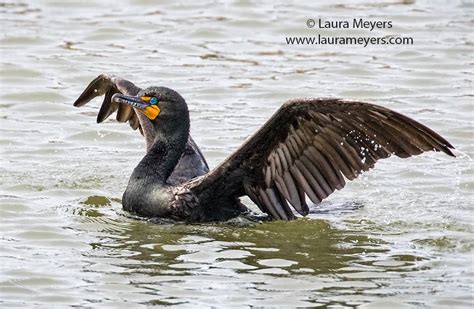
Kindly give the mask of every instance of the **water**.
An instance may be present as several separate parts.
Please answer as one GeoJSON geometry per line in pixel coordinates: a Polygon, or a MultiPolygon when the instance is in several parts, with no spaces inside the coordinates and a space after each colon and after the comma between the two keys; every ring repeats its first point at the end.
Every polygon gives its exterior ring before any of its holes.
{"type": "MultiPolygon", "coordinates": [[[[204,1],[190,6],[164,0],[159,6],[153,1],[41,1],[12,1],[0,3],[1,18],[0,173],[1,262],[0,303],[4,307],[54,307],[75,306],[111,308],[177,304],[183,307],[312,306],[383,308],[426,307],[472,307],[473,250],[472,231],[474,177],[472,167],[472,101],[473,9],[471,1],[398,1],[376,2],[360,1],[296,4],[265,2],[256,7],[245,1],[225,2],[204,1]],[[405,113],[435,129],[457,147],[455,159],[439,153],[431,153],[407,160],[393,158],[379,163],[376,169],[351,183],[318,206],[313,206],[308,219],[291,222],[251,223],[237,220],[231,223],[191,225],[173,224],[158,225],[129,218],[121,211],[120,198],[130,174],[145,151],[143,138],[126,125],[110,121],[99,125],[94,122],[100,100],[78,110],[71,104],[93,77],[104,72],[116,74],[142,85],[166,85],[179,91],[190,104],[193,136],[213,167],[226,157],[266,120],[286,99],[297,97],[333,96],[371,101],[405,113]],[[285,44],[285,35],[315,35],[319,30],[306,28],[307,18],[336,19],[359,17],[394,21],[391,29],[374,30],[375,34],[413,36],[413,46],[290,46],[285,44]]],[[[351,29],[326,29],[319,32],[328,35],[351,35],[351,29]]],[[[357,34],[372,35],[369,31],[357,30],[357,34]]]]}

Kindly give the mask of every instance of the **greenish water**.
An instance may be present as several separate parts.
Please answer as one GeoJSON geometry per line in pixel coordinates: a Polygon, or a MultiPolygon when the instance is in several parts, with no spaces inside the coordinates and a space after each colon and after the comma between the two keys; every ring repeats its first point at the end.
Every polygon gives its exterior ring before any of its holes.
{"type": "MultiPolygon", "coordinates": [[[[184,307],[313,307],[320,306],[376,308],[471,308],[473,304],[473,230],[472,107],[473,4],[468,1],[340,2],[295,4],[263,2],[256,7],[245,1],[183,3],[143,1],[41,1],[28,2],[12,1],[1,3],[0,150],[0,306],[5,307],[87,307],[132,308],[174,304],[184,307]],[[190,105],[193,135],[212,167],[225,158],[264,122],[287,98],[331,96],[371,101],[404,113],[435,129],[456,147],[456,159],[435,152],[406,160],[394,158],[378,163],[376,168],[313,208],[308,218],[292,222],[251,223],[241,219],[219,224],[155,224],[133,219],[121,210],[120,198],[132,170],[145,151],[143,138],[126,125],[110,121],[99,125],[94,122],[101,100],[78,110],[71,105],[90,80],[102,72],[119,75],[142,85],[164,85],[178,90],[190,105]],[[285,35],[313,35],[319,31],[305,27],[307,18],[340,19],[359,17],[393,21],[393,28],[363,34],[412,36],[414,46],[292,46],[285,44],[285,35]]],[[[353,33],[346,29],[330,29],[320,33],[344,36],[353,33]]]]}

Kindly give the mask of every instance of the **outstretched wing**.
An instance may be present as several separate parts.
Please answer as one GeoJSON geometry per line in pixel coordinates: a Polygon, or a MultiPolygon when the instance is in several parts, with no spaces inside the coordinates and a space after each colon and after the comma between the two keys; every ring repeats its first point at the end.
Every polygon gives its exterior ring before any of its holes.
{"type": "Polygon", "coordinates": [[[105,95],[103,102],[97,117],[97,123],[101,123],[117,110],[116,120],[120,122],[129,122],[130,125],[135,131],[138,127],[143,134],[137,114],[131,106],[122,104],[115,103],[110,100],[115,93],[121,93],[127,95],[136,95],[141,89],[131,82],[118,77],[110,76],[106,74],[101,74],[91,82],[74,103],[74,106],[79,107],[86,104],[96,97],[105,95]]]}
{"type": "MultiPolygon", "coordinates": [[[[74,103],[74,106],[79,107],[86,104],[96,97],[105,95],[102,105],[97,116],[97,124],[102,122],[115,112],[117,112],[116,117],[117,121],[122,122],[129,122],[130,126],[135,130],[138,128],[141,134],[145,136],[147,147],[148,150],[154,139],[154,132],[150,129],[151,125],[146,117],[138,115],[134,108],[128,105],[120,104],[112,102],[111,98],[116,93],[135,96],[142,90],[130,81],[118,77],[101,74],[91,82],[74,103]]],[[[173,185],[180,184],[191,179],[204,174],[210,170],[204,157],[199,148],[190,136],[184,153],[170,177],[168,178],[168,182],[173,185]]]]}
{"type": "Polygon", "coordinates": [[[309,210],[305,200],[306,195],[314,203],[318,203],[335,191],[344,187],[346,179],[352,180],[364,171],[371,169],[377,160],[389,157],[393,154],[403,158],[419,154],[425,151],[441,151],[451,156],[453,146],[439,135],[427,127],[406,116],[383,107],[367,103],[345,101],[337,99],[301,99],[287,102],[269,119],[265,125],[250,138],[234,153],[207,175],[196,181],[191,183],[189,187],[202,203],[211,203],[225,198],[224,194],[234,196],[248,195],[253,202],[264,212],[276,219],[289,220],[295,218],[288,202],[300,215],[307,215],[309,210]]]}

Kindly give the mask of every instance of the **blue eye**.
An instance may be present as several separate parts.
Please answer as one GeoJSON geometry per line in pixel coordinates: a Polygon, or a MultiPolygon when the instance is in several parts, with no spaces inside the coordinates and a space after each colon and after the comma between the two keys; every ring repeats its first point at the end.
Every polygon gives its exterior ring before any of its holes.
{"type": "Polygon", "coordinates": [[[158,103],[158,99],[156,97],[152,97],[150,100],[150,104],[155,105],[158,103]]]}

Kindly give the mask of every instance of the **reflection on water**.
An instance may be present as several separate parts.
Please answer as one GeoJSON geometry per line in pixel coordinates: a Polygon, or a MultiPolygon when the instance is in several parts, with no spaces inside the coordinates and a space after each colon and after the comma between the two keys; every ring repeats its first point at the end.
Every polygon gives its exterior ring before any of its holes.
{"type": "MultiPolygon", "coordinates": [[[[145,0],[91,2],[42,0],[33,2],[11,1],[0,3],[1,24],[0,127],[0,247],[0,306],[61,307],[68,305],[116,308],[176,304],[186,307],[263,306],[314,307],[320,305],[382,307],[468,307],[472,305],[472,192],[473,186],[472,153],[472,5],[467,1],[436,3],[408,1],[287,4],[261,3],[257,8],[245,2],[204,2],[187,6],[167,0],[160,4],[145,0]],[[145,151],[142,138],[125,125],[110,121],[99,125],[95,123],[99,102],[81,109],[72,109],[72,102],[92,78],[104,72],[120,75],[142,85],[159,84],[179,90],[190,105],[193,135],[213,167],[266,120],[286,99],[297,97],[333,96],[372,101],[400,111],[436,129],[457,147],[457,159],[432,153],[408,160],[390,159],[317,206],[313,206],[307,219],[290,222],[258,222],[241,218],[226,223],[186,225],[135,220],[121,210],[120,199],[131,171],[145,151]],[[283,43],[286,35],[315,35],[305,24],[307,18],[348,19],[358,17],[393,21],[393,29],[375,30],[370,34],[414,36],[415,45],[385,47],[289,46],[283,43]]],[[[332,29],[327,35],[347,35],[344,29],[332,29]]]]}
{"type": "Polygon", "coordinates": [[[376,294],[386,294],[385,288],[389,285],[388,280],[401,279],[399,273],[421,270],[424,259],[416,256],[391,254],[389,244],[379,238],[360,235],[355,231],[335,229],[325,220],[303,220],[296,222],[252,223],[245,227],[225,224],[187,225],[161,225],[132,222],[124,230],[123,225],[112,231],[108,225],[106,236],[98,243],[92,244],[95,249],[93,256],[98,257],[106,255],[114,260],[108,260],[105,265],[94,265],[92,270],[108,276],[112,273],[127,275],[138,294],[147,294],[145,303],[168,304],[187,302],[205,305],[212,297],[218,304],[279,305],[313,305],[321,303],[346,303],[348,300],[338,301],[331,296],[337,294],[341,300],[346,296],[370,292],[371,296],[360,297],[365,300],[376,299],[376,294]],[[250,291],[242,296],[242,289],[250,291]]]}

